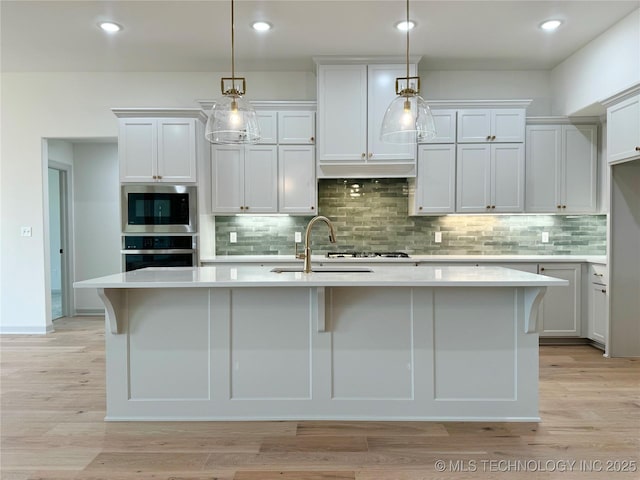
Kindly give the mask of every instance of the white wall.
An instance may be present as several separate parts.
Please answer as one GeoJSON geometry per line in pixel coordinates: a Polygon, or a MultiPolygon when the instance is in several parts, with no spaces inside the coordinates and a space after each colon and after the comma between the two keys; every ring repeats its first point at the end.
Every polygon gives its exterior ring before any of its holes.
{"type": "Polygon", "coordinates": [[[553,114],[564,115],[600,115],[604,110],[598,102],[640,82],[640,10],[639,8],[578,51],[551,71],[551,80],[554,102],[552,109],[553,114]]]}
{"type": "MultiPolygon", "coordinates": [[[[119,181],[117,143],[73,143],[74,166],[73,185],[74,199],[73,206],[74,228],[74,282],[121,272],[120,242],[119,181]]],[[[94,290],[81,289],[74,292],[75,310],[77,314],[104,312],[104,306],[94,290]]]]}
{"type": "MultiPolygon", "coordinates": [[[[49,258],[45,258],[45,233],[44,195],[48,189],[42,157],[42,138],[96,138],[117,136],[117,119],[109,109],[113,107],[197,107],[196,99],[215,99],[219,93],[220,73],[2,73],[0,88],[2,103],[0,123],[0,218],[0,259],[0,332],[45,333],[47,322],[46,290],[49,258]],[[24,225],[33,227],[33,237],[20,237],[20,228],[24,225]]],[[[249,98],[259,100],[307,100],[315,98],[315,75],[310,72],[253,72],[247,75],[249,98]]]]}
{"type": "Polygon", "coordinates": [[[527,116],[546,116],[551,114],[551,92],[549,71],[435,71],[421,70],[421,95],[427,100],[458,100],[481,99],[489,100],[498,99],[533,99],[527,110],[527,116]]]}

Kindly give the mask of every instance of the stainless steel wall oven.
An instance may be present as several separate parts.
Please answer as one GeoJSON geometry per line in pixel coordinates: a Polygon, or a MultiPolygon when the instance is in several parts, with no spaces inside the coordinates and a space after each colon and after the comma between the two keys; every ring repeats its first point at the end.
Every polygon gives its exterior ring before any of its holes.
{"type": "Polygon", "coordinates": [[[189,235],[140,236],[129,235],[122,238],[123,271],[130,271],[148,267],[189,267],[197,265],[197,237],[189,235]]]}

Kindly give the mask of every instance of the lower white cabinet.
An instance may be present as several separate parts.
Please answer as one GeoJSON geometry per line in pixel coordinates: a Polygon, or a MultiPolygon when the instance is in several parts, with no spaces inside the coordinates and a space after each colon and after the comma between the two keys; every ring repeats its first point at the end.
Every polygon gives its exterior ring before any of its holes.
{"type": "Polygon", "coordinates": [[[458,144],[457,149],[457,197],[456,212],[461,213],[515,213],[524,211],[524,169],[525,165],[524,150],[524,145],[520,143],[510,144],[458,144]]]}
{"type": "Polygon", "coordinates": [[[214,145],[212,149],[212,213],[216,214],[257,213],[276,213],[278,208],[277,183],[277,147],[270,145],[214,145]]]}
{"type": "Polygon", "coordinates": [[[456,146],[452,144],[426,144],[418,146],[417,177],[409,179],[409,215],[438,215],[455,212],[456,158],[456,146]]]}
{"type": "Polygon", "coordinates": [[[589,275],[588,310],[587,337],[603,345],[603,347],[606,343],[608,324],[608,299],[606,273],[606,266],[602,265],[591,265],[589,268],[589,275]]]}
{"type": "Polygon", "coordinates": [[[555,337],[580,337],[582,333],[581,324],[581,297],[582,283],[581,264],[571,264],[552,263],[548,264],[539,264],[538,273],[544,275],[569,281],[569,286],[553,287],[548,287],[539,308],[538,319],[540,326],[540,336],[555,337]]]}

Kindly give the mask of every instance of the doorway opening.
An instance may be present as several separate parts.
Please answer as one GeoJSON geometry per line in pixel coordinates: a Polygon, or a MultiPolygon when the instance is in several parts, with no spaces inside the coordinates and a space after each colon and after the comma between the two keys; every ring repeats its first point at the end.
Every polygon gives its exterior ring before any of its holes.
{"type": "Polygon", "coordinates": [[[53,321],[70,315],[71,296],[72,292],[70,284],[70,255],[71,249],[69,244],[70,234],[70,198],[69,179],[71,172],[71,166],[49,160],[48,168],[49,216],[50,277],[51,317],[53,321]]]}

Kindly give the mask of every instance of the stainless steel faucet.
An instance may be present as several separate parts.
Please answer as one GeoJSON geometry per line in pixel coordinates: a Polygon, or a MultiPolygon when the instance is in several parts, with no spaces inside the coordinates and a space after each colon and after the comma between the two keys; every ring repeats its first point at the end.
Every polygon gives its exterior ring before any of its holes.
{"type": "Polygon", "coordinates": [[[326,216],[317,216],[311,219],[306,228],[305,234],[304,253],[298,253],[297,248],[297,243],[295,244],[296,248],[295,255],[297,259],[304,259],[304,267],[303,269],[304,273],[311,273],[311,249],[310,245],[311,241],[311,231],[314,224],[319,221],[326,223],[329,229],[329,239],[331,243],[336,243],[336,239],[334,227],[331,221],[326,216]]]}

